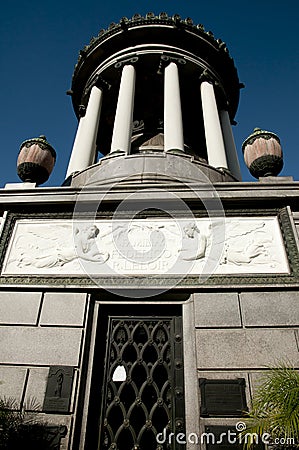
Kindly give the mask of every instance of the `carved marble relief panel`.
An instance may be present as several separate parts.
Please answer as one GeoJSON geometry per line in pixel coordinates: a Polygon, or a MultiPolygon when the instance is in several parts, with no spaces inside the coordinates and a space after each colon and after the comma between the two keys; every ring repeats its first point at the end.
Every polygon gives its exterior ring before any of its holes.
{"type": "Polygon", "coordinates": [[[154,218],[127,220],[98,219],[94,221],[81,221],[50,219],[41,219],[37,220],[19,219],[15,223],[2,268],[2,275],[74,275],[78,276],[101,275],[179,275],[226,274],[288,274],[290,270],[278,219],[272,215],[265,217],[228,217],[221,219],[200,218],[188,219],[154,218]]]}

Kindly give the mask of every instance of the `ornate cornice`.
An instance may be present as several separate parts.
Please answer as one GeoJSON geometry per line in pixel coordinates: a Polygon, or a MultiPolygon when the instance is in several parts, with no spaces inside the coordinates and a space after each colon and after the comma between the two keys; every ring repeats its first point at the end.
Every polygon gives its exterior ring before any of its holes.
{"type": "Polygon", "coordinates": [[[73,77],[75,76],[78,66],[82,60],[86,58],[87,54],[91,52],[96,46],[109,37],[120,32],[125,32],[130,28],[131,28],[143,25],[151,25],[155,24],[160,25],[167,25],[175,27],[179,29],[184,29],[189,30],[198,35],[203,37],[207,40],[216,48],[221,52],[226,53],[230,59],[229,52],[225,43],[220,39],[216,39],[211,31],[205,31],[203,24],[194,24],[192,19],[188,17],[184,20],[177,14],[170,16],[165,12],[161,12],[158,16],[151,12],[150,12],[143,16],[139,14],[134,14],[131,19],[124,17],[117,23],[111,23],[107,29],[102,29],[96,37],[91,38],[90,42],[81,49],[79,53],[79,57],[75,68],[73,77]]]}

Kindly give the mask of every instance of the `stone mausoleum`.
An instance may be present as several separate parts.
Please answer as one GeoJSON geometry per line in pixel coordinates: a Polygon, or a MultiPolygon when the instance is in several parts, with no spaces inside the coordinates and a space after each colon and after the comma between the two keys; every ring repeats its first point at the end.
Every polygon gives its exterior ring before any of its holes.
{"type": "Polygon", "coordinates": [[[225,442],[201,441],[203,432],[218,436],[229,429],[235,430],[247,409],[259,375],[264,368],[285,361],[299,368],[299,291],[299,260],[296,224],[299,220],[299,184],[290,177],[278,177],[283,162],[280,140],[273,132],[257,129],[244,141],[243,152],[247,166],[257,181],[242,182],[232,130],[242,85],[225,43],[187,17],[148,14],[144,17],[137,14],[130,19],[124,18],[101,31],[80,53],[69,93],[79,122],[65,179],[59,187],[39,187],[48,177],[55,163],[55,151],[43,136],[29,139],[22,144],[18,158],[18,174],[23,182],[1,188],[0,397],[13,397],[21,408],[35,409],[35,419],[46,425],[49,448],[76,450],[140,450],[242,448],[225,442]]]}

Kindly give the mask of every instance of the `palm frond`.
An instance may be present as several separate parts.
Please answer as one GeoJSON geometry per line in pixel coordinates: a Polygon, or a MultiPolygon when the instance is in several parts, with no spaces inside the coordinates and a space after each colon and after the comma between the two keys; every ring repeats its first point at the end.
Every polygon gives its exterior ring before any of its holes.
{"type": "MultiPolygon", "coordinates": [[[[283,363],[276,367],[271,367],[261,376],[259,385],[253,397],[252,404],[247,414],[246,421],[247,429],[240,435],[243,436],[247,433],[257,433],[260,437],[265,433],[269,433],[273,440],[283,437],[284,439],[293,438],[299,447],[299,372],[290,366],[283,363]]],[[[251,445],[247,443],[244,446],[250,449],[251,445]]]]}

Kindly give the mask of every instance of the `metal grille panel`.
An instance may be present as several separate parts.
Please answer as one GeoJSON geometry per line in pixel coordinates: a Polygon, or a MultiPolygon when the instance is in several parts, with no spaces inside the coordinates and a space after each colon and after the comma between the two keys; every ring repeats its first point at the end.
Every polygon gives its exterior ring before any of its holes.
{"type": "Polygon", "coordinates": [[[166,429],[165,435],[175,431],[181,433],[184,429],[183,372],[181,322],[180,316],[170,318],[110,318],[109,323],[106,356],[106,368],[102,407],[100,449],[119,450],[143,450],[170,449],[174,448],[174,442],[169,443],[169,439],[163,444],[157,444],[156,435],[166,429]]]}

